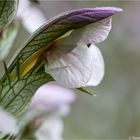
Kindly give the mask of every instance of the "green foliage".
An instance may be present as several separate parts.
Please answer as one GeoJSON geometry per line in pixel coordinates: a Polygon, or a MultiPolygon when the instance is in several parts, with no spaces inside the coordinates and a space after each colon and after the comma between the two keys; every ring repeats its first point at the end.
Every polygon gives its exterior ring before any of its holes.
{"type": "Polygon", "coordinates": [[[15,38],[17,33],[17,28],[15,24],[15,23],[10,24],[13,20],[15,16],[17,10],[18,4],[18,0],[1,0],[0,3],[0,60],[4,59],[8,54],[15,38]]]}
{"type": "Polygon", "coordinates": [[[14,24],[11,24],[7,27],[9,28],[7,28],[1,32],[0,41],[0,60],[3,60],[8,54],[11,48],[16,37],[18,29],[17,31],[17,25],[13,23],[14,24]]]}
{"type": "Polygon", "coordinates": [[[93,96],[94,96],[96,95],[92,93],[83,88],[78,88],[76,89],[86,94],[93,96]]]}
{"type": "Polygon", "coordinates": [[[24,111],[25,108],[26,110],[26,106],[29,102],[29,101],[37,89],[38,88],[45,83],[50,81],[52,80],[51,76],[45,73],[46,72],[38,73],[34,73],[34,71],[33,71],[29,73],[24,77],[20,78],[19,76],[16,80],[12,80],[10,77],[8,70],[6,66],[6,64],[4,64],[5,68],[5,75],[6,77],[1,84],[0,91],[1,91],[0,98],[0,105],[6,110],[12,114],[16,116],[20,116],[24,111]]]}
{"type": "Polygon", "coordinates": [[[13,20],[17,10],[18,4],[18,0],[1,0],[0,3],[0,29],[7,27],[12,21],[13,20]]]}

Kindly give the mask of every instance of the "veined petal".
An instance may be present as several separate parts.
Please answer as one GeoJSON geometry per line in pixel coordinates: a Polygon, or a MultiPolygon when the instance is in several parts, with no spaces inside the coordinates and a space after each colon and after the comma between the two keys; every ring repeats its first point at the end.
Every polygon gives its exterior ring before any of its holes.
{"type": "Polygon", "coordinates": [[[92,44],[89,48],[90,52],[89,50],[91,57],[92,55],[92,70],[90,79],[87,84],[87,86],[96,86],[100,83],[103,78],[104,74],[104,62],[103,57],[99,49],[100,48],[98,48],[94,45],[92,44]]]}
{"type": "Polygon", "coordinates": [[[104,41],[107,37],[111,29],[111,21],[112,21],[111,17],[104,19],[91,24],[79,29],[72,32],[70,36],[72,41],[73,39],[76,43],[77,40],[77,42],[81,42],[87,44],[94,44],[104,41]]]}
{"type": "Polygon", "coordinates": [[[70,46],[66,46],[63,44],[57,44],[57,45],[54,50],[49,52],[47,56],[47,62],[49,62],[45,65],[45,69],[47,73],[51,74],[58,83],[66,87],[73,88],[81,87],[86,85],[89,80],[91,73],[92,69],[91,60],[92,58],[90,54],[91,54],[89,48],[84,44],[77,44],[77,46],[73,46],[69,45],[70,46]],[[65,46],[62,46],[63,45],[65,46]]]}

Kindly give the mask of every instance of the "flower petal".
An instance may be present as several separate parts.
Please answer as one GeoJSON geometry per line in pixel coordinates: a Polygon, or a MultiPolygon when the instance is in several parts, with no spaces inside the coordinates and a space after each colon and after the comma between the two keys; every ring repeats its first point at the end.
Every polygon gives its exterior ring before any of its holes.
{"type": "Polygon", "coordinates": [[[48,65],[47,63],[45,67],[46,72],[51,74],[58,83],[66,87],[73,88],[81,87],[86,85],[89,80],[91,73],[91,60],[92,58],[90,54],[91,54],[89,48],[84,44],[77,44],[77,46],[74,46],[73,42],[70,46],[70,43],[67,47],[67,45],[69,42],[66,44],[61,43],[55,47],[55,49],[50,52],[49,53],[47,56],[48,65]]]}
{"type": "Polygon", "coordinates": [[[26,30],[30,33],[34,32],[36,30],[45,23],[47,22],[46,18],[45,17],[41,11],[41,9],[40,11],[36,4],[33,4],[28,1],[30,0],[20,0],[19,2],[19,6],[17,14],[18,15],[16,16],[22,20],[22,23],[26,30]]]}
{"type": "Polygon", "coordinates": [[[1,107],[0,109],[0,132],[3,134],[17,134],[18,130],[18,128],[16,124],[17,124],[17,120],[7,112],[5,112],[1,107]]]}
{"type": "Polygon", "coordinates": [[[41,111],[45,113],[46,112],[52,112],[56,110],[57,110],[63,106],[68,105],[75,101],[76,96],[75,95],[74,91],[72,90],[59,85],[55,82],[50,82],[46,84],[45,84],[38,89],[33,97],[30,105],[29,108],[30,111],[36,109],[41,111]]]}
{"type": "Polygon", "coordinates": [[[54,113],[53,116],[50,116],[45,119],[44,120],[40,128],[36,130],[38,131],[35,132],[36,139],[41,140],[46,140],[44,139],[49,140],[63,140],[62,136],[63,134],[64,125],[62,120],[60,116],[60,115],[57,114],[56,116],[56,113],[54,113]]]}
{"type": "Polygon", "coordinates": [[[100,83],[103,78],[104,74],[104,62],[103,57],[99,49],[99,48],[92,44],[89,48],[90,51],[88,51],[92,54],[90,54],[92,57],[92,71],[90,79],[87,84],[87,86],[96,86],[100,83]]]}
{"type": "Polygon", "coordinates": [[[112,22],[111,18],[107,18],[102,20],[91,24],[79,29],[72,32],[71,35],[71,39],[76,41],[85,43],[86,44],[94,44],[104,41],[107,37],[111,29],[111,20],[112,22]]]}

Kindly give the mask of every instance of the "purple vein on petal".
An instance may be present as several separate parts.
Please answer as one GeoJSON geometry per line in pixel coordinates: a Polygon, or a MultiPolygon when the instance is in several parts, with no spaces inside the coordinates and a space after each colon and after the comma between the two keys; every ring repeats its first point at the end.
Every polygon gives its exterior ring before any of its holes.
{"type": "Polygon", "coordinates": [[[66,17],[69,22],[78,23],[78,22],[87,23],[93,23],[100,20],[104,19],[110,16],[114,15],[114,14],[122,11],[122,9],[114,7],[97,7],[95,8],[86,8],[75,10],[69,11],[69,14],[67,14],[67,17],[66,17]]]}

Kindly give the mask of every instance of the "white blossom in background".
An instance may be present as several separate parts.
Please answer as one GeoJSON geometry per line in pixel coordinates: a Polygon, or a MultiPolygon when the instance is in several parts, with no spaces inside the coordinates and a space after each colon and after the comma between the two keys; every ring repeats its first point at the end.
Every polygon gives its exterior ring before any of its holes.
{"type": "Polygon", "coordinates": [[[0,132],[3,134],[17,134],[18,130],[17,124],[17,120],[11,115],[7,112],[5,112],[1,107],[0,110],[0,132]]]}
{"type": "Polygon", "coordinates": [[[45,17],[38,7],[37,8],[37,4],[34,4],[32,3],[28,0],[19,0],[19,6],[17,14],[17,16],[20,20],[21,19],[23,25],[26,30],[30,33],[34,32],[36,30],[45,23],[47,22],[45,21],[47,21],[45,17]]]}
{"type": "Polygon", "coordinates": [[[58,117],[52,116],[48,118],[47,119],[47,120],[43,122],[43,123],[40,128],[36,131],[35,135],[38,140],[63,140],[62,136],[63,134],[64,124],[62,119],[60,118],[62,117],[58,117]]]}
{"type": "Polygon", "coordinates": [[[39,88],[33,97],[30,105],[29,110],[37,110],[45,113],[46,114],[44,118],[42,120],[43,122],[41,126],[37,131],[36,133],[36,137],[41,140],[43,139],[54,140],[61,140],[64,127],[63,121],[62,118],[67,115],[69,114],[70,106],[70,104],[74,102],[76,98],[74,91],[70,89],[62,87],[55,82],[50,82],[46,84],[39,88]]]}

